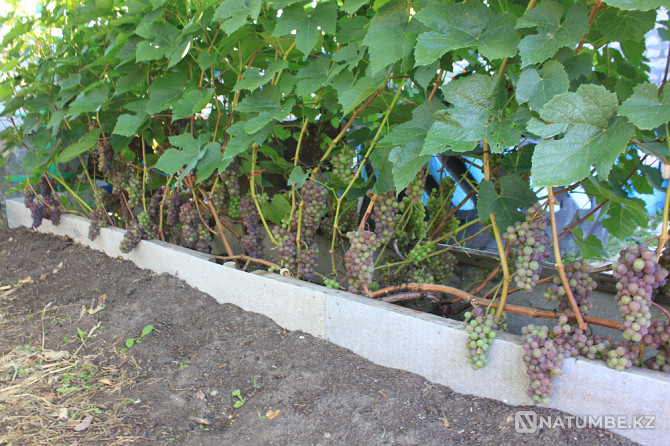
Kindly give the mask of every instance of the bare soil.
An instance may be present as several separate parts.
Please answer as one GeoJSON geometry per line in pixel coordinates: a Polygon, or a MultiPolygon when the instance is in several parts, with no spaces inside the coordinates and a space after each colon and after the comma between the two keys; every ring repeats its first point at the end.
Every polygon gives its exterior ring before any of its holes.
{"type": "MultiPolygon", "coordinates": [[[[300,332],[287,332],[268,318],[220,303],[169,275],[157,275],[63,239],[22,229],[0,231],[0,444],[24,445],[28,444],[331,445],[443,445],[594,444],[621,445],[633,443],[606,430],[544,429],[535,434],[519,434],[514,431],[514,412],[532,407],[514,407],[497,401],[460,394],[410,373],[378,366],[344,349],[300,332]],[[139,342],[127,348],[127,340],[136,339],[149,324],[155,328],[139,342]]],[[[533,408],[542,414],[557,416],[560,412],[543,408],[533,408]]]]}

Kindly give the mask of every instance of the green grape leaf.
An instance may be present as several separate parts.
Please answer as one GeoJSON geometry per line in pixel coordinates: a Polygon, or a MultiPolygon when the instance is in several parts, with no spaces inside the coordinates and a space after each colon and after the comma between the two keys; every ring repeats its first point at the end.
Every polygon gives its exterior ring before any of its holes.
{"type": "Polygon", "coordinates": [[[184,88],[187,82],[186,76],[180,73],[170,73],[156,80],[149,86],[150,99],[146,111],[150,114],[158,113],[172,106],[183,94],[184,88]]]}
{"type": "Polygon", "coordinates": [[[146,40],[143,40],[137,44],[136,51],[136,62],[144,62],[161,59],[171,50],[171,47],[169,46],[146,40]]]}
{"type": "Polygon", "coordinates": [[[79,95],[70,105],[68,109],[67,116],[96,111],[107,102],[109,94],[109,88],[105,85],[101,85],[79,95]]]}
{"type": "Polygon", "coordinates": [[[363,5],[367,4],[371,0],[346,0],[342,8],[346,13],[351,15],[352,14],[356,13],[363,5]]]}
{"type": "Polygon", "coordinates": [[[247,133],[252,134],[258,131],[274,120],[280,121],[290,114],[293,106],[296,102],[296,98],[289,98],[282,104],[282,94],[278,87],[272,86],[267,86],[262,90],[256,91],[244,99],[237,107],[238,111],[243,112],[258,113],[246,122],[244,128],[247,133]]]}
{"type": "Polygon", "coordinates": [[[184,93],[183,97],[174,104],[172,117],[174,120],[189,117],[203,110],[203,109],[212,99],[215,91],[211,88],[207,89],[202,89],[192,88],[184,93]]]}
{"type": "Polygon", "coordinates": [[[213,19],[218,21],[221,20],[221,29],[225,34],[230,35],[246,24],[248,17],[255,21],[258,17],[261,9],[262,0],[227,0],[222,2],[216,10],[213,19]]]}
{"type": "Polygon", "coordinates": [[[207,140],[207,135],[201,133],[196,140],[189,132],[183,134],[169,137],[170,142],[173,146],[181,148],[183,150],[171,149],[166,150],[156,163],[154,168],[168,174],[175,174],[182,168],[186,166],[182,174],[187,174],[204,155],[206,153],[200,150],[207,140]]]}
{"type": "Polygon", "coordinates": [[[126,114],[121,114],[118,118],[112,134],[114,134],[131,137],[135,135],[138,131],[148,120],[148,115],[144,114],[140,115],[126,114]]]}
{"type": "Polygon", "coordinates": [[[438,71],[439,67],[439,60],[435,60],[432,64],[419,67],[416,71],[414,75],[414,79],[418,85],[419,85],[425,90],[427,90],[430,83],[435,77],[438,71]]]}
{"type": "Polygon", "coordinates": [[[500,178],[500,195],[496,190],[495,184],[491,181],[486,180],[481,182],[477,202],[477,208],[479,217],[482,222],[489,221],[491,213],[496,213],[496,225],[503,231],[509,226],[525,218],[525,214],[518,209],[529,207],[537,202],[537,197],[528,184],[521,176],[509,174],[500,178]]]}
{"type": "Polygon", "coordinates": [[[331,63],[329,59],[325,57],[321,57],[309,63],[297,72],[296,94],[300,96],[305,96],[315,92],[327,82],[329,77],[329,70],[331,63]]]}
{"type": "Polygon", "coordinates": [[[204,155],[199,160],[196,165],[197,173],[197,182],[200,183],[208,179],[219,166],[223,157],[221,150],[221,144],[217,142],[210,142],[203,147],[204,155]]]}
{"type": "Polygon", "coordinates": [[[271,203],[268,201],[264,201],[261,205],[263,215],[269,219],[272,222],[276,224],[281,224],[282,220],[290,214],[291,205],[290,203],[283,194],[275,194],[272,199],[271,203]]]}
{"type": "Polygon", "coordinates": [[[658,88],[650,83],[646,82],[634,87],[632,96],[627,99],[619,108],[618,113],[627,117],[632,123],[642,129],[651,130],[670,121],[670,89],[664,89],[659,99],[658,94],[658,88]]]}
{"type": "Polygon", "coordinates": [[[632,10],[645,11],[649,10],[656,9],[662,6],[668,6],[666,0],[603,0],[605,4],[621,9],[628,10],[632,10]]]}
{"type": "MultiPolygon", "coordinates": [[[[382,183],[386,189],[375,193],[385,192],[394,187],[399,191],[405,189],[415,176],[418,171],[430,160],[430,155],[422,155],[421,151],[428,132],[435,120],[435,115],[445,109],[444,105],[439,101],[428,101],[412,110],[412,119],[396,126],[379,143],[379,147],[391,146],[392,148],[387,157],[388,161],[392,164],[392,182],[389,188],[386,182],[382,183]]],[[[376,166],[382,176],[389,166],[376,166]]],[[[381,184],[378,189],[383,189],[381,184]]]]}
{"type": "Polygon", "coordinates": [[[531,109],[539,110],[546,103],[556,95],[567,92],[569,87],[569,81],[567,73],[560,63],[552,60],[545,63],[541,70],[541,74],[535,68],[528,68],[522,71],[516,87],[516,93],[519,104],[527,102],[531,109]]]}
{"type": "Polygon", "coordinates": [[[584,240],[583,230],[578,226],[571,230],[572,239],[578,247],[583,258],[587,259],[597,257],[609,257],[604,249],[601,241],[593,234],[589,234],[586,240],[584,240]]]}
{"type": "Polygon", "coordinates": [[[629,139],[634,135],[634,128],[625,118],[619,117],[610,122],[618,104],[616,94],[608,91],[605,87],[592,84],[583,84],[574,92],[564,93],[555,97],[544,106],[540,112],[540,116],[547,124],[548,129],[533,129],[540,126],[537,121],[529,122],[528,130],[547,138],[553,133],[565,132],[562,138],[542,141],[537,145],[533,156],[532,177],[534,186],[556,186],[569,184],[587,178],[594,163],[599,176],[607,177],[615,160],[627,148],[629,139]]]}
{"type": "Polygon", "coordinates": [[[88,150],[92,147],[95,146],[103,129],[97,128],[85,134],[78,142],[72,144],[64,149],[58,156],[58,162],[62,163],[66,163],[70,161],[88,150]]]}
{"type": "Polygon", "coordinates": [[[367,45],[370,56],[370,68],[372,73],[376,73],[402,58],[405,54],[407,49],[406,47],[407,39],[413,37],[407,33],[410,23],[405,0],[392,0],[383,6],[374,16],[371,21],[366,35],[363,41],[363,45],[367,45]]]}
{"type": "Polygon", "coordinates": [[[310,53],[315,46],[322,32],[331,34],[335,32],[336,28],[337,14],[337,6],[335,2],[331,1],[327,1],[316,4],[318,5],[314,8],[309,7],[306,11],[302,4],[296,4],[284,9],[281,17],[277,20],[277,24],[273,32],[273,36],[281,36],[289,34],[294,30],[296,31],[296,47],[306,56],[310,53]]]}
{"type": "Polygon", "coordinates": [[[564,20],[562,20],[564,9],[563,5],[550,0],[544,0],[528,11],[517,22],[517,28],[537,28],[537,34],[526,35],[519,44],[519,50],[522,60],[522,67],[542,62],[554,56],[559,49],[565,47],[573,47],[578,44],[588,30],[588,12],[583,6],[574,5],[569,8],[564,20]]]}
{"type": "Polygon", "coordinates": [[[615,8],[603,8],[594,24],[598,32],[605,38],[610,41],[643,40],[646,33],[654,28],[656,20],[656,12],[652,10],[648,11],[626,11],[615,8]]]}
{"type": "Polygon", "coordinates": [[[415,17],[432,31],[421,34],[418,38],[415,53],[417,65],[428,65],[449,51],[462,48],[477,47],[480,54],[490,60],[514,56],[517,52],[517,46],[520,40],[519,34],[515,27],[516,22],[514,16],[496,14],[493,10],[480,2],[440,3],[434,2],[419,10],[415,17]]]}
{"type": "Polygon", "coordinates": [[[246,121],[239,121],[231,126],[227,132],[231,137],[228,142],[223,153],[223,157],[218,168],[220,172],[229,166],[236,156],[245,151],[253,144],[261,145],[265,141],[272,130],[273,124],[274,123],[270,122],[255,133],[248,133],[245,128],[247,123],[246,121]]]}
{"type": "Polygon", "coordinates": [[[394,187],[393,173],[392,171],[393,165],[389,159],[389,156],[394,147],[389,146],[378,146],[370,155],[369,159],[375,169],[377,176],[377,178],[372,190],[373,194],[382,194],[387,192],[394,187]]]}
{"type": "MultiPolygon", "coordinates": [[[[479,141],[493,139],[493,135],[499,132],[501,126],[510,128],[511,122],[502,116],[507,97],[507,91],[503,79],[497,75],[492,76],[479,74],[475,74],[470,76],[458,78],[450,82],[443,87],[444,99],[453,105],[446,110],[438,114],[427,135],[421,153],[423,155],[431,155],[445,152],[447,145],[453,152],[467,152],[475,149],[479,141]]],[[[491,145],[492,152],[501,153],[507,146],[491,145]]],[[[506,142],[515,144],[519,140],[506,142]]],[[[520,128],[515,131],[520,134],[520,128]]]]}
{"type": "Polygon", "coordinates": [[[288,61],[281,59],[273,61],[264,69],[252,67],[245,71],[242,76],[243,78],[235,85],[234,90],[246,89],[252,92],[271,81],[275,73],[285,69],[288,67],[288,61]]]}
{"type": "Polygon", "coordinates": [[[359,105],[368,98],[380,88],[382,80],[368,77],[362,77],[351,86],[342,89],[338,96],[338,100],[343,107],[343,115],[346,116],[351,112],[359,105]]]}
{"type": "Polygon", "coordinates": [[[587,194],[596,198],[596,203],[600,204],[605,200],[609,200],[609,204],[604,207],[602,213],[607,214],[607,218],[603,219],[603,227],[608,230],[611,234],[618,238],[623,239],[633,234],[639,226],[646,227],[649,221],[645,208],[645,204],[642,200],[621,195],[621,191],[615,191],[610,188],[609,184],[603,181],[599,182],[595,178],[591,177],[588,181],[584,181],[583,186],[587,194]]]}
{"type": "Polygon", "coordinates": [[[294,166],[290,173],[289,177],[287,181],[287,186],[291,186],[295,185],[296,189],[300,187],[304,184],[306,180],[309,175],[309,171],[303,171],[300,166],[294,166]]]}

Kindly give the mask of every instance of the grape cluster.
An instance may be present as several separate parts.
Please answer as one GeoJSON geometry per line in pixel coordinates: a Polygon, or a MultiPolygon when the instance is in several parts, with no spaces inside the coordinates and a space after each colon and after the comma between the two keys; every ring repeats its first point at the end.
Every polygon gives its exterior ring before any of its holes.
{"type": "Polygon", "coordinates": [[[100,228],[106,226],[106,215],[104,209],[98,205],[91,211],[90,218],[91,222],[89,228],[89,232],[88,237],[91,241],[95,240],[100,233],[100,228]]]}
{"type": "Polygon", "coordinates": [[[430,241],[425,243],[417,243],[410,251],[405,258],[412,263],[417,266],[425,260],[430,254],[434,252],[436,248],[436,244],[430,241]]]}
{"type": "Polygon", "coordinates": [[[180,209],[180,221],[182,225],[182,238],[187,247],[194,248],[200,237],[199,231],[200,221],[198,211],[194,203],[189,201],[183,204],[180,209]]]}
{"type": "Polygon", "coordinates": [[[579,328],[574,328],[570,334],[570,342],[574,347],[578,353],[590,359],[603,359],[610,348],[612,341],[611,337],[595,334],[592,336],[587,335],[583,329],[579,328]]]}
{"type": "Polygon", "coordinates": [[[430,224],[428,230],[432,233],[441,223],[442,225],[438,235],[445,235],[454,233],[458,229],[460,222],[455,216],[451,216],[443,225],[442,222],[451,211],[451,199],[455,190],[455,184],[451,178],[443,178],[440,183],[439,188],[433,188],[427,200],[427,211],[430,218],[430,224]]]}
{"type": "Polygon", "coordinates": [[[166,214],[166,222],[168,227],[172,227],[177,225],[179,221],[180,217],[180,209],[182,205],[185,201],[183,197],[179,192],[175,190],[170,194],[166,200],[165,206],[166,214]]]}
{"type": "Polygon", "coordinates": [[[329,278],[327,277],[323,279],[323,281],[324,285],[329,288],[334,289],[340,289],[340,287],[338,281],[334,278],[329,278]]]}
{"type": "Polygon", "coordinates": [[[346,252],[344,258],[346,273],[349,285],[349,291],[355,293],[359,293],[363,291],[363,285],[371,285],[374,272],[374,253],[376,245],[376,233],[369,231],[352,231],[347,234],[350,243],[350,247],[346,252]]]}
{"type": "Polygon", "coordinates": [[[319,250],[316,242],[312,242],[309,246],[303,248],[297,257],[298,278],[305,280],[311,280],[318,265],[318,256],[319,250]]]}
{"type": "Polygon", "coordinates": [[[128,253],[134,249],[141,240],[143,238],[143,234],[137,220],[133,220],[126,225],[126,231],[123,239],[120,244],[120,250],[124,253],[128,253]]]}
{"type": "Polygon", "coordinates": [[[60,224],[62,212],[60,201],[55,194],[55,192],[52,188],[50,183],[44,175],[40,181],[41,193],[46,207],[43,211],[43,217],[49,220],[55,225],[60,224]]]}
{"type": "Polygon", "coordinates": [[[332,171],[332,175],[343,183],[347,183],[351,179],[353,162],[355,154],[346,144],[343,149],[338,154],[334,155],[331,159],[332,171]]]}
{"type": "Polygon", "coordinates": [[[24,188],[24,205],[31,210],[32,228],[36,229],[41,226],[44,216],[44,205],[36,199],[35,194],[28,188],[24,188]]]}
{"type": "Polygon", "coordinates": [[[513,247],[518,248],[512,253],[516,268],[515,279],[518,287],[529,292],[539,279],[542,267],[550,254],[549,249],[550,240],[545,232],[550,222],[546,215],[538,216],[539,203],[530,208],[524,222],[518,222],[508,227],[503,237],[513,247]]]}
{"type": "Polygon", "coordinates": [[[666,283],[668,271],[660,266],[656,261],[654,252],[645,244],[634,244],[621,251],[618,259],[614,264],[613,276],[618,280],[616,287],[618,291],[615,297],[619,304],[623,317],[624,338],[638,343],[646,335],[651,324],[651,314],[650,309],[653,290],[666,283]]]}
{"type": "Polygon", "coordinates": [[[222,182],[217,182],[214,186],[211,193],[211,200],[213,205],[217,212],[222,213],[224,209],[228,206],[228,196],[227,192],[226,187],[222,182]]]}
{"type": "Polygon", "coordinates": [[[390,242],[393,235],[394,229],[398,219],[398,212],[402,211],[403,207],[403,202],[399,202],[396,197],[395,189],[391,189],[389,192],[379,195],[375,203],[371,218],[375,225],[375,232],[377,236],[377,242],[379,246],[383,246],[390,242]]]}
{"type": "Polygon", "coordinates": [[[426,259],[429,267],[433,275],[434,283],[439,284],[446,284],[451,276],[455,273],[457,264],[456,257],[451,252],[445,251],[443,253],[437,254],[426,259]]]}
{"type": "Polygon", "coordinates": [[[653,322],[647,335],[643,338],[643,342],[649,347],[657,350],[657,354],[647,360],[646,365],[651,369],[659,371],[670,372],[670,321],[664,319],[653,322]]]}
{"type": "Polygon", "coordinates": [[[128,197],[128,205],[133,212],[142,202],[142,182],[140,178],[134,175],[128,182],[126,186],[126,190],[128,197]]]}
{"type": "Polygon", "coordinates": [[[246,197],[241,198],[240,205],[242,221],[245,228],[246,233],[242,238],[242,242],[246,247],[248,255],[255,258],[263,258],[263,241],[265,238],[265,233],[259,223],[259,214],[254,202],[247,195],[246,197]]]}
{"type": "Polygon", "coordinates": [[[239,174],[240,164],[237,159],[227,167],[220,175],[222,182],[226,187],[229,198],[229,216],[235,219],[240,218],[240,208],[241,192],[239,182],[239,174]]]}
{"type": "Polygon", "coordinates": [[[622,371],[633,366],[636,359],[639,353],[639,347],[633,345],[629,342],[625,341],[621,341],[613,345],[606,353],[604,358],[608,367],[618,371],[622,371]]]}
{"type": "MultiPolygon", "coordinates": [[[[660,286],[654,290],[653,295],[653,300],[656,301],[660,298],[666,298],[670,297],[670,284],[666,280],[666,284],[660,286]]],[[[670,271],[670,245],[666,245],[662,252],[661,256],[658,260],[659,265],[663,268],[670,271]]]]}
{"type": "Polygon", "coordinates": [[[302,231],[304,239],[311,241],[318,229],[323,218],[327,211],[327,203],[328,193],[326,189],[315,181],[307,180],[300,189],[300,195],[304,205],[302,217],[302,231]]]}
{"type": "MultiPolygon", "coordinates": [[[[567,276],[570,287],[577,303],[579,309],[582,314],[588,313],[593,307],[590,301],[590,297],[597,284],[589,275],[592,270],[591,266],[582,260],[577,260],[565,265],[565,272],[567,276]]],[[[554,277],[552,284],[545,291],[544,298],[548,301],[554,302],[558,300],[559,304],[558,309],[560,312],[564,312],[570,316],[574,316],[567,294],[560,277],[554,277]]]]}
{"type": "Polygon", "coordinates": [[[153,225],[152,220],[148,212],[142,210],[137,217],[137,223],[142,232],[148,236],[153,236],[153,225]]]}
{"type": "Polygon", "coordinates": [[[418,172],[414,178],[410,183],[405,190],[405,194],[411,203],[420,203],[423,195],[425,191],[425,185],[427,174],[425,167],[418,172]]]}
{"type": "Polygon", "coordinates": [[[528,325],[522,329],[524,354],[523,359],[527,369],[527,373],[530,377],[530,384],[528,394],[535,402],[547,403],[552,387],[552,379],[561,373],[563,359],[572,355],[572,349],[568,340],[571,327],[565,324],[568,320],[563,316],[557,325],[551,331],[545,326],[528,325]]]}
{"type": "Polygon", "coordinates": [[[467,344],[468,349],[467,354],[474,370],[482,368],[487,364],[487,353],[494,341],[496,334],[494,327],[494,318],[493,314],[486,315],[484,311],[481,307],[475,307],[474,311],[465,313],[466,331],[470,337],[467,344]]]}
{"type": "Polygon", "coordinates": [[[160,222],[160,217],[161,209],[160,209],[163,198],[164,192],[164,188],[156,190],[147,203],[147,212],[149,216],[153,222],[160,222]]]}
{"type": "Polygon", "coordinates": [[[109,175],[115,169],[114,160],[114,152],[109,139],[106,138],[97,140],[98,171],[104,175],[109,175]]]}
{"type": "Polygon", "coordinates": [[[296,257],[297,253],[296,244],[296,236],[294,232],[288,229],[288,225],[275,225],[272,230],[273,237],[277,243],[277,260],[280,265],[288,269],[292,272],[295,272],[296,266],[296,257]]]}

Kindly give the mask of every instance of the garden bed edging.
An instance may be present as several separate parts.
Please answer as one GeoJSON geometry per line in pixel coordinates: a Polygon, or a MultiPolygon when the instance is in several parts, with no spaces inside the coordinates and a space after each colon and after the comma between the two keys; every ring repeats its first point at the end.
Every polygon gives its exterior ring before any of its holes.
{"type": "MultiPolygon", "coordinates": [[[[416,373],[431,381],[447,386],[457,392],[495,399],[513,405],[533,404],[527,395],[528,379],[522,359],[523,353],[520,336],[500,332],[489,353],[489,363],[485,368],[474,371],[466,357],[466,341],[469,337],[462,322],[452,320],[263,271],[250,273],[209,261],[212,256],[156,240],[142,241],[130,254],[123,254],[118,248],[125,232],[118,228],[103,228],[95,242],[88,239],[89,219],[64,214],[58,227],[45,220],[38,230],[43,233],[69,237],[79,243],[104,252],[110,256],[130,260],[140,268],[173,275],[213,297],[220,303],[231,303],[245,310],[263,314],[287,330],[299,330],[347,349],[377,364],[416,373]]],[[[563,374],[555,379],[551,399],[545,406],[561,410],[577,416],[598,416],[605,415],[626,416],[629,421],[635,416],[655,415],[654,429],[609,429],[642,444],[664,445],[670,437],[670,376],[644,369],[631,369],[620,373],[607,367],[600,361],[570,358],[564,362],[563,374]]],[[[7,215],[10,228],[32,225],[30,213],[21,200],[6,200],[7,215]]]]}

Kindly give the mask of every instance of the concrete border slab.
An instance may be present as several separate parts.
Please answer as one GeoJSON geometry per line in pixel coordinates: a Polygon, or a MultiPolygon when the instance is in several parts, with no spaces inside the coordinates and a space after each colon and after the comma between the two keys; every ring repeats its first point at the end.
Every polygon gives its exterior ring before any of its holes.
{"type": "MultiPolygon", "coordinates": [[[[458,392],[496,399],[513,405],[532,404],[526,393],[528,380],[522,360],[523,353],[520,336],[500,333],[489,354],[489,364],[483,369],[473,372],[466,358],[466,333],[462,322],[450,320],[266,272],[248,273],[211,262],[207,255],[159,241],[142,241],[132,253],[122,254],[118,247],[124,232],[117,228],[102,228],[100,236],[93,242],[88,239],[89,220],[65,214],[57,227],[46,221],[38,228],[40,232],[70,237],[77,242],[102,251],[112,257],[120,257],[131,261],[141,268],[174,275],[198,289],[211,295],[219,302],[236,304],[245,310],[265,314],[287,330],[300,330],[348,349],[380,365],[410,371],[458,392]]],[[[580,358],[565,360],[564,373],[556,378],[551,401],[546,405],[580,417],[618,416],[628,424],[632,424],[633,417],[655,415],[654,429],[630,429],[621,424],[610,426],[611,430],[642,444],[665,445],[670,437],[670,376],[640,368],[617,373],[600,362],[580,358]]],[[[31,225],[30,211],[18,200],[6,200],[9,228],[31,225]]]]}

